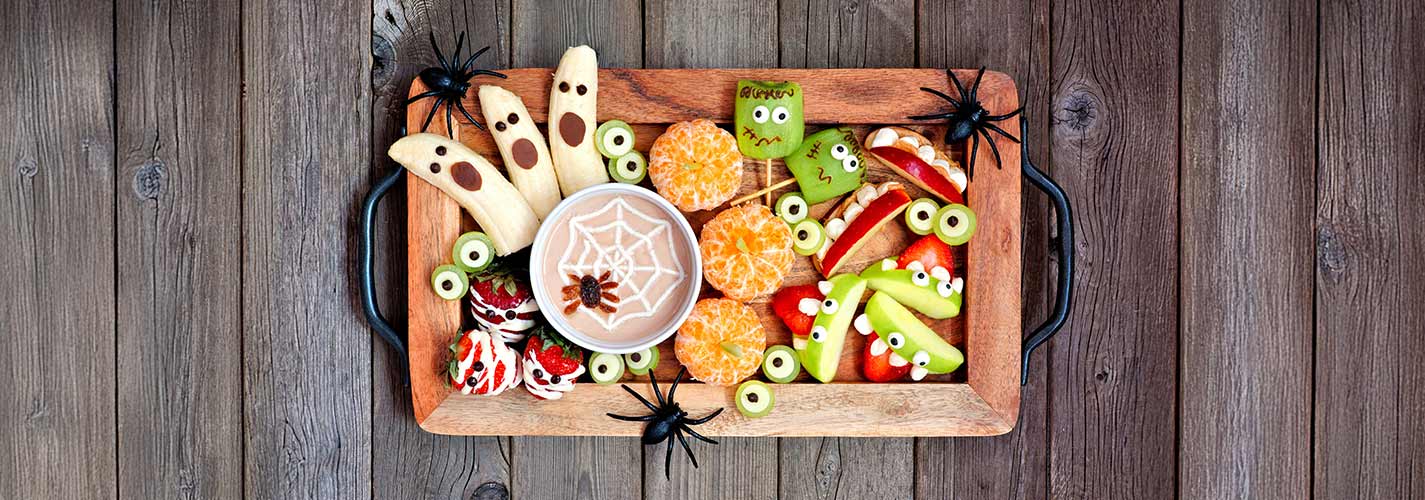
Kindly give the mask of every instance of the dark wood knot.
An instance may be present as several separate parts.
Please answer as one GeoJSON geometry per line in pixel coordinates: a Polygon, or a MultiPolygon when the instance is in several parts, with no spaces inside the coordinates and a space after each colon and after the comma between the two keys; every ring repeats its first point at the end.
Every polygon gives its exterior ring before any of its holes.
{"type": "Polygon", "coordinates": [[[157,159],[149,159],[134,173],[133,191],[140,199],[147,200],[157,199],[162,192],[163,182],[166,175],[166,169],[162,161],[157,159]]]}
{"type": "Polygon", "coordinates": [[[491,481],[483,484],[479,486],[471,497],[472,500],[508,500],[510,496],[507,487],[503,484],[491,481]]]}

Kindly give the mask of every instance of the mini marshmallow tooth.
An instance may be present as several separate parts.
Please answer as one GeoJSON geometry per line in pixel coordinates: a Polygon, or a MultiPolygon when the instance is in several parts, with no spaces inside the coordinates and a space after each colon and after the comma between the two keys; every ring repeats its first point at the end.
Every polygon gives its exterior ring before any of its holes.
{"type": "Polygon", "coordinates": [[[950,275],[949,270],[942,266],[936,266],[930,271],[930,275],[934,278],[941,281],[946,281],[950,280],[950,275]]]}
{"type": "Polygon", "coordinates": [[[872,343],[870,347],[870,351],[873,356],[879,356],[886,352],[890,348],[884,341],[877,337],[872,343]]]}
{"type": "Polygon", "coordinates": [[[912,362],[918,366],[923,366],[929,363],[929,354],[924,351],[917,351],[912,358],[912,362]]]}
{"type": "Polygon", "coordinates": [[[840,218],[834,218],[827,222],[824,228],[829,239],[834,240],[840,237],[847,227],[847,222],[840,218]]]}
{"type": "Polygon", "coordinates": [[[917,156],[923,161],[929,163],[935,160],[935,150],[933,146],[926,144],[919,147],[916,152],[917,156]]]}
{"type": "Polygon", "coordinates": [[[827,254],[830,247],[830,243],[833,238],[829,237],[825,243],[822,246],[816,253],[816,258],[820,260],[824,260],[827,254]]]}
{"type": "Polygon", "coordinates": [[[913,366],[910,371],[911,378],[915,381],[920,381],[928,374],[928,370],[922,367],[918,366],[913,366]]]}
{"type": "Polygon", "coordinates": [[[900,188],[901,185],[897,182],[889,181],[881,184],[877,187],[877,192],[878,196],[883,195],[890,190],[900,188]]]}
{"type": "Polygon", "coordinates": [[[951,170],[950,174],[948,176],[949,180],[954,184],[959,191],[963,192],[966,188],[968,180],[965,173],[962,169],[956,168],[951,170]]]}
{"type": "Polygon", "coordinates": [[[889,146],[895,142],[899,137],[895,130],[888,128],[883,128],[876,132],[872,140],[870,148],[889,146]]]}
{"type": "Polygon", "coordinates": [[[807,338],[802,336],[793,336],[793,348],[799,351],[805,349],[807,344],[807,338]]]}
{"type": "Polygon", "coordinates": [[[891,366],[897,367],[901,367],[907,365],[908,361],[899,355],[894,352],[889,355],[888,361],[891,366]]]}
{"type": "Polygon", "coordinates": [[[892,259],[883,259],[880,265],[882,270],[891,270],[896,269],[897,265],[896,261],[892,259]]]}
{"type": "MultiPolygon", "coordinates": [[[[858,333],[862,335],[868,335],[874,331],[869,323],[869,319],[864,313],[856,317],[853,322],[853,326],[858,333]]],[[[877,342],[880,341],[878,337],[877,342]]]]}
{"type": "Polygon", "coordinates": [[[905,269],[913,271],[924,271],[924,265],[921,261],[917,260],[911,262],[907,265],[905,269]]]}
{"type": "Polygon", "coordinates": [[[962,278],[956,277],[951,283],[952,288],[957,292],[963,293],[964,282],[962,278]]]}
{"type": "Polygon", "coordinates": [[[876,186],[868,184],[861,187],[856,193],[856,202],[864,206],[869,204],[876,199],[878,194],[876,190],[876,186]]]}
{"type": "Polygon", "coordinates": [[[852,204],[846,208],[842,215],[843,220],[848,224],[852,223],[864,210],[864,206],[857,204],[852,204]]]}
{"type": "Polygon", "coordinates": [[[820,305],[820,300],[808,297],[801,299],[798,303],[798,311],[809,316],[813,316],[818,312],[820,305]]]}
{"type": "MultiPolygon", "coordinates": [[[[822,280],[818,282],[818,290],[824,295],[829,295],[833,288],[833,284],[829,281],[822,280]]],[[[820,306],[820,301],[817,301],[818,311],[820,306]]]]}
{"type": "Polygon", "coordinates": [[[899,137],[898,142],[902,143],[908,146],[912,150],[917,150],[920,145],[916,138],[912,136],[899,137]]]}

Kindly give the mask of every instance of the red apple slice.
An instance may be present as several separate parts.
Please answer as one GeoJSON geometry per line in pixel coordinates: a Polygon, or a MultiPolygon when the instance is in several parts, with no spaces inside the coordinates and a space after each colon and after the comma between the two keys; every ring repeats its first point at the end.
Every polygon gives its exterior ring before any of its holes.
{"type": "Polygon", "coordinates": [[[870,149],[871,154],[901,175],[923,189],[948,203],[957,204],[964,204],[964,196],[956,189],[954,184],[937,169],[913,154],[892,146],[883,146],[870,149]]]}
{"type": "MultiPolygon", "coordinates": [[[[836,273],[841,265],[847,261],[885,224],[897,218],[912,201],[899,184],[889,183],[893,185],[869,203],[864,208],[829,245],[824,256],[812,259],[815,266],[825,277],[830,277],[836,273]]],[[[850,198],[828,216],[827,221],[841,217],[846,208],[852,204],[857,194],[853,193],[850,198]]]]}

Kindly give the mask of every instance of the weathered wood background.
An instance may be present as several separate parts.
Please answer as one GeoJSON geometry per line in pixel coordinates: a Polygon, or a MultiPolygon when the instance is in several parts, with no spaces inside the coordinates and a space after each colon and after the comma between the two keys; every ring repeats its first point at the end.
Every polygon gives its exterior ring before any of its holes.
{"type": "MultiPolygon", "coordinates": [[[[477,0],[269,2],[231,0],[74,2],[7,1],[0,22],[0,116],[13,130],[0,136],[0,371],[0,498],[1166,498],[1409,498],[1425,496],[1425,230],[1415,217],[1425,210],[1425,88],[1418,75],[1425,62],[1425,6],[1419,1],[1164,0],[608,1],[477,0]],[[991,66],[1017,77],[1031,124],[1031,154],[1071,193],[1078,216],[1078,298],[1072,321],[1034,363],[1017,431],[990,439],[729,439],[717,448],[701,447],[701,471],[678,461],[665,481],[660,449],[644,449],[632,438],[450,438],[420,432],[391,354],[362,323],[354,280],[357,204],[375,177],[393,166],[380,153],[396,137],[407,82],[435,59],[424,38],[432,30],[447,45],[459,29],[493,50],[481,62],[498,67],[553,65],[566,45],[590,43],[608,67],[991,66]]],[[[1048,214],[1039,196],[1026,197],[1025,322],[1037,323],[1046,313],[1048,214]]],[[[394,196],[382,206],[379,277],[386,311],[403,321],[403,203],[394,196]]]]}

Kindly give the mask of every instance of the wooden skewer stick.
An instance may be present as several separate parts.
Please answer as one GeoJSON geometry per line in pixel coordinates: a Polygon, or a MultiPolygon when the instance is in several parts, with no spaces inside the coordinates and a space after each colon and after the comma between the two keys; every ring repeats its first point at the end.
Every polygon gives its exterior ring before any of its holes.
{"type": "Polygon", "coordinates": [[[766,187],[762,189],[735,199],[730,202],[730,206],[735,206],[754,199],[765,194],[769,196],[766,197],[770,200],[770,193],[776,190],[795,182],[795,178],[789,178],[774,184],[766,187]]]}
{"type": "MultiPolygon", "coordinates": [[[[769,158],[764,160],[764,186],[770,186],[772,183],[771,177],[772,167],[772,160],[769,158]]],[[[764,198],[764,204],[769,207],[771,206],[771,190],[766,190],[764,198]]]]}

